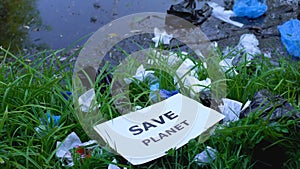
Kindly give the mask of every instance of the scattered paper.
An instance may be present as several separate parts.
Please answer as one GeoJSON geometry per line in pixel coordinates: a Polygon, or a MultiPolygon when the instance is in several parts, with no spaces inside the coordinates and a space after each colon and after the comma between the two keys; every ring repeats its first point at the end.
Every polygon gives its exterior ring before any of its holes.
{"type": "Polygon", "coordinates": [[[208,146],[207,146],[205,150],[198,154],[194,157],[195,161],[199,164],[198,165],[203,167],[205,165],[210,163],[215,160],[217,151],[214,149],[208,146]]]}
{"type": "Polygon", "coordinates": [[[142,81],[151,74],[155,73],[153,72],[155,71],[147,71],[144,67],[143,65],[140,65],[137,70],[134,76],[133,75],[132,78],[125,78],[124,79],[124,80],[126,84],[130,84],[132,81],[132,79],[133,78],[139,80],[140,81],[142,81]]]}
{"type": "Polygon", "coordinates": [[[239,116],[241,111],[242,105],[242,103],[237,101],[225,98],[223,98],[222,101],[223,101],[223,105],[218,106],[222,113],[225,117],[223,120],[223,122],[231,122],[239,120],[239,116]]]}
{"type": "Polygon", "coordinates": [[[254,55],[258,54],[262,53],[261,52],[258,46],[259,45],[259,41],[258,40],[254,34],[243,34],[240,38],[240,40],[237,46],[238,50],[243,51],[247,53],[246,60],[248,61],[252,60],[254,55]]]}
{"type": "MultiPolygon", "coordinates": [[[[107,169],[121,169],[121,168],[114,164],[109,164],[107,169]]],[[[117,163],[117,160],[115,159],[111,162],[116,163],[117,163]]]]}
{"type": "Polygon", "coordinates": [[[56,156],[67,163],[67,167],[68,165],[70,167],[74,165],[71,152],[70,151],[70,150],[79,146],[85,146],[83,147],[89,146],[91,146],[87,148],[91,149],[96,147],[97,141],[93,140],[87,141],[89,142],[82,143],[80,139],[75,132],[70,133],[63,142],[57,141],[56,148],[57,146],[56,156]]]}
{"type": "Polygon", "coordinates": [[[95,97],[95,92],[93,88],[89,90],[79,97],[78,101],[82,112],[88,112],[92,102],[95,97]]]}
{"type": "Polygon", "coordinates": [[[235,14],[233,11],[229,10],[225,10],[224,7],[221,6],[216,3],[212,2],[207,2],[208,5],[213,8],[212,15],[213,16],[225,22],[229,23],[238,27],[243,27],[243,24],[232,20],[229,18],[236,15],[235,14]]]}
{"type": "Polygon", "coordinates": [[[159,43],[166,44],[164,45],[169,45],[171,40],[172,38],[173,40],[173,36],[171,33],[170,35],[166,33],[166,31],[164,30],[162,31],[157,28],[154,28],[154,36],[156,37],[152,38],[153,43],[154,41],[155,43],[155,47],[158,47],[159,43]]]}

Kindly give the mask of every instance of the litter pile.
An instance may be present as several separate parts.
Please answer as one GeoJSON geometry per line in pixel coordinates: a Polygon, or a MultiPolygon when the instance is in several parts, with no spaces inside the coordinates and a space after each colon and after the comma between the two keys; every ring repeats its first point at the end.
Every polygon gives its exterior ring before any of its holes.
{"type": "Polygon", "coordinates": [[[225,7],[213,2],[206,2],[200,9],[196,9],[196,5],[194,0],[185,0],[182,2],[171,6],[167,13],[184,18],[192,23],[200,26],[203,31],[211,41],[215,41],[218,42],[220,48],[225,48],[229,46],[234,42],[237,42],[239,37],[243,34],[255,34],[261,43],[260,47],[265,51],[273,52],[275,50],[280,55],[290,55],[295,57],[299,57],[299,32],[297,28],[299,27],[299,20],[297,19],[299,12],[298,1],[292,1],[294,2],[277,0],[274,2],[267,2],[264,0],[247,0],[225,1],[226,6],[225,7]]]}
{"type": "MultiPolygon", "coordinates": [[[[172,85],[177,87],[171,90],[166,88],[163,88],[160,79],[157,75],[155,70],[150,70],[141,65],[137,68],[136,72],[132,77],[124,78],[124,81],[129,85],[133,83],[146,83],[150,92],[148,96],[153,103],[157,102],[173,96],[179,93],[185,89],[189,90],[189,96],[193,98],[198,97],[204,105],[212,108],[222,113],[225,117],[222,122],[222,126],[227,126],[231,123],[238,121],[243,118],[256,114],[262,119],[268,122],[275,122],[280,119],[295,120],[300,118],[299,112],[289,103],[279,95],[274,95],[269,91],[265,89],[261,90],[254,94],[253,99],[243,103],[227,98],[222,98],[220,102],[211,97],[211,79],[208,77],[199,81],[198,72],[201,71],[196,63],[187,57],[189,53],[185,52],[178,54],[171,52],[167,55],[156,52],[159,57],[167,61],[166,65],[175,68],[175,75],[172,79],[172,85]],[[178,55],[185,56],[181,61],[178,55]]],[[[206,22],[209,22],[211,16],[229,24],[228,28],[235,30],[242,30],[236,35],[240,35],[238,44],[234,47],[227,46],[223,51],[223,55],[228,56],[219,62],[221,69],[233,77],[240,73],[234,68],[244,63],[248,68],[257,57],[265,57],[272,58],[270,52],[264,52],[259,47],[260,42],[258,36],[261,38],[264,34],[253,33],[252,29],[263,32],[265,28],[254,27],[238,20],[245,21],[258,22],[266,16],[268,11],[268,4],[263,0],[236,0],[231,10],[212,2],[205,3],[200,9],[196,9],[196,4],[195,0],[184,0],[184,1],[171,6],[167,12],[185,19],[196,25],[202,26],[207,26],[206,22]]],[[[283,43],[289,54],[295,57],[300,57],[300,34],[299,29],[300,25],[300,21],[296,19],[292,19],[277,27],[283,43]]],[[[85,148],[96,142],[83,143],[72,133],[67,140],[62,143],[58,152],[57,157],[67,160],[68,165],[72,166],[72,158],[70,153],[70,149],[84,147],[87,153],[81,153],[83,158],[88,158],[90,150],[95,147],[85,148]],[[67,141],[71,139],[77,141],[67,141]]],[[[211,147],[207,146],[205,150],[194,157],[195,161],[201,166],[210,163],[216,158],[219,151],[211,147]]],[[[169,34],[164,30],[160,30],[156,28],[154,31],[154,36],[151,40],[156,48],[162,45],[170,45],[174,35],[169,34]]],[[[87,112],[95,95],[94,90],[89,90],[79,98],[78,102],[80,103],[82,112],[87,112]]],[[[142,109],[146,105],[136,105],[135,110],[142,109]]],[[[111,164],[107,167],[110,169],[120,168],[115,165],[111,164]]],[[[155,63],[157,59],[149,59],[147,63],[155,63]]],[[[203,63],[203,69],[206,69],[206,63],[203,63]]],[[[112,163],[118,163],[115,159],[112,163]]],[[[297,126],[298,131],[300,126],[297,126]]]]}

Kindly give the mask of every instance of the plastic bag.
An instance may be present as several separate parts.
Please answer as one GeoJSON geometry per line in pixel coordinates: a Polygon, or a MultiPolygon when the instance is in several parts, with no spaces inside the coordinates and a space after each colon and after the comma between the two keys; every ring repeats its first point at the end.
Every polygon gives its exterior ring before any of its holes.
{"type": "Polygon", "coordinates": [[[240,118],[246,117],[246,116],[252,112],[259,112],[263,111],[261,115],[262,118],[266,120],[268,119],[272,121],[273,120],[277,120],[283,117],[291,118],[294,119],[298,119],[300,118],[300,114],[294,109],[290,103],[289,103],[279,95],[275,95],[275,96],[270,92],[268,90],[264,89],[265,90],[261,90],[256,93],[255,93],[254,97],[249,106],[242,111],[240,113],[240,118]],[[272,114],[269,113],[271,112],[272,114]]]}
{"type": "Polygon", "coordinates": [[[216,3],[212,2],[208,2],[207,4],[214,9],[212,11],[212,16],[213,16],[225,22],[229,23],[238,27],[243,27],[243,24],[232,20],[229,18],[236,15],[235,14],[233,11],[229,10],[225,10],[224,7],[221,6],[216,3]]]}
{"type": "Polygon", "coordinates": [[[234,13],[238,16],[243,17],[253,18],[257,18],[264,14],[267,10],[268,8],[265,2],[265,0],[236,0],[234,5],[233,8],[234,13]]]}
{"type": "MultiPolygon", "coordinates": [[[[206,4],[200,9],[199,10],[195,10],[196,6],[196,4],[195,0],[184,0],[183,2],[173,5],[171,5],[170,9],[166,12],[169,14],[170,14],[183,18],[187,20],[195,25],[199,25],[201,24],[208,19],[212,12],[212,8],[210,7],[206,4]]],[[[168,20],[166,21],[170,24],[178,25],[178,21],[174,20],[168,20]]],[[[175,19],[177,18],[172,18],[175,19]]]]}
{"type": "Polygon", "coordinates": [[[197,162],[199,166],[204,167],[206,163],[207,164],[211,163],[215,160],[217,151],[214,149],[208,146],[205,148],[207,149],[198,154],[194,157],[195,161],[197,162]]]}
{"type": "Polygon", "coordinates": [[[291,20],[286,22],[282,25],[278,26],[278,29],[281,35],[281,40],[284,45],[286,48],[289,54],[296,57],[300,57],[300,21],[297,19],[293,19],[291,20]]]}

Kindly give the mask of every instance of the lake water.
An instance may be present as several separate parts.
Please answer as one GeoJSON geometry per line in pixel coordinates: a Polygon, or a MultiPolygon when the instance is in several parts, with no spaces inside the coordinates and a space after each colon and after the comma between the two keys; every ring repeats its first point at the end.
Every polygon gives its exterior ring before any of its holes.
{"type": "MultiPolygon", "coordinates": [[[[11,48],[12,51],[20,50],[26,53],[30,53],[47,48],[48,49],[58,49],[78,45],[83,45],[90,35],[96,31],[101,27],[111,21],[127,15],[142,12],[161,12],[165,13],[169,9],[171,5],[181,2],[183,0],[21,0],[16,1],[8,0],[0,0],[0,46],[7,48],[11,48]]],[[[265,17],[254,21],[250,21],[250,25],[263,29],[262,34],[258,33],[260,40],[265,40],[264,34],[267,34],[272,47],[275,40],[279,49],[282,51],[282,47],[279,40],[277,29],[277,25],[281,24],[289,19],[297,17],[296,13],[299,13],[299,9],[291,13],[286,7],[271,10],[275,6],[283,2],[288,2],[284,0],[268,0],[269,7],[268,12],[265,17]]],[[[228,45],[229,43],[236,44],[241,34],[253,31],[251,27],[240,29],[210,17],[210,19],[201,26],[202,29],[211,40],[217,39],[221,39],[220,44],[228,45]]],[[[197,0],[197,9],[201,8],[202,4],[208,0],[197,0]]],[[[212,1],[224,6],[223,0],[211,0],[212,1]]],[[[262,45],[270,43],[262,41],[262,45]]]]}
{"type": "MultiPolygon", "coordinates": [[[[117,18],[127,15],[140,12],[166,12],[170,7],[170,5],[181,2],[177,0],[24,0],[20,1],[2,0],[0,2],[0,45],[6,48],[19,49],[26,50],[32,48],[38,49],[38,50],[46,48],[55,49],[64,48],[74,43],[77,44],[83,44],[87,38],[82,37],[88,37],[102,26],[117,18]],[[79,42],[75,42],[81,39],[84,38],[79,42]]],[[[218,2],[222,4],[222,0],[218,2]]]]}

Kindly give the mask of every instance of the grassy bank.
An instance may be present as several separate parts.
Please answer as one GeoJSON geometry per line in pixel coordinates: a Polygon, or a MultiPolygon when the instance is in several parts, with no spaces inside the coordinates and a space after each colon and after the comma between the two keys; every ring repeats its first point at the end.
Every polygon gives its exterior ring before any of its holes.
{"type": "MultiPolygon", "coordinates": [[[[62,168],[61,162],[55,156],[57,141],[61,141],[74,130],[83,142],[90,140],[82,129],[76,117],[71,96],[66,100],[63,93],[67,91],[72,91],[71,85],[72,81],[72,56],[62,62],[59,58],[63,55],[63,51],[50,51],[38,53],[29,60],[21,56],[17,57],[2,48],[3,54],[0,67],[0,166],[4,168],[62,168]],[[54,120],[47,121],[46,113],[62,116],[58,125],[54,125],[54,120]],[[38,130],[39,125],[43,127],[38,130]]],[[[286,154],[284,168],[300,168],[300,157],[299,132],[295,127],[300,124],[300,119],[295,121],[282,119],[276,122],[269,122],[261,119],[255,114],[248,117],[232,123],[227,126],[219,126],[209,140],[201,144],[196,140],[191,140],[189,144],[175,151],[170,151],[168,155],[145,165],[137,166],[128,165],[122,158],[107,152],[93,154],[89,159],[81,160],[75,160],[75,168],[105,168],[116,157],[120,164],[129,168],[198,168],[197,162],[193,161],[195,155],[204,150],[206,146],[214,147],[218,152],[215,160],[206,167],[211,168],[250,168],[254,166],[255,151],[257,147],[262,146],[267,149],[278,145],[286,154]],[[264,145],[265,141],[270,144],[264,145]]],[[[279,66],[273,66],[269,60],[257,61],[252,70],[243,65],[237,67],[239,74],[233,77],[226,73],[227,93],[227,98],[244,102],[253,97],[254,93],[262,89],[268,89],[274,94],[280,94],[300,112],[300,99],[298,95],[300,91],[300,62],[289,62],[283,59],[279,61],[279,66]]]]}

